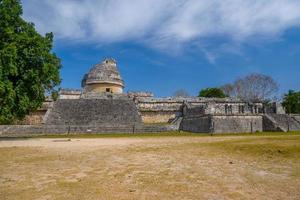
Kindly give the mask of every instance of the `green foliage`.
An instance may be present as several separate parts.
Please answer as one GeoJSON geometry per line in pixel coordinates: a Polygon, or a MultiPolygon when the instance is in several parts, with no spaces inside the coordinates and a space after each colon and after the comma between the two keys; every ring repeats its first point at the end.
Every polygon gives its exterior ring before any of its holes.
{"type": "Polygon", "coordinates": [[[223,91],[222,89],[218,88],[205,88],[207,89],[202,89],[199,94],[199,97],[216,98],[225,98],[226,96],[223,91]]]}
{"type": "Polygon", "coordinates": [[[289,92],[288,93],[284,95],[284,97],[282,105],[285,109],[287,113],[289,113],[300,114],[300,91],[298,92],[292,91],[294,90],[289,90],[289,92]]]}
{"type": "Polygon", "coordinates": [[[59,71],[61,67],[60,61],[55,54],[51,52],[53,39],[53,33],[47,33],[44,37],[37,33],[34,27],[34,24],[26,22],[21,18],[22,12],[21,4],[19,0],[0,0],[0,124],[9,123],[16,119],[21,119],[30,112],[35,110],[40,107],[45,98],[45,93],[50,93],[54,91],[56,86],[60,83],[59,71]]]}
{"type": "Polygon", "coordinates": [[[54,101],[56,101],[59,97],[59,92],[57,91],[52,91],[51,96],[54,101]]]}

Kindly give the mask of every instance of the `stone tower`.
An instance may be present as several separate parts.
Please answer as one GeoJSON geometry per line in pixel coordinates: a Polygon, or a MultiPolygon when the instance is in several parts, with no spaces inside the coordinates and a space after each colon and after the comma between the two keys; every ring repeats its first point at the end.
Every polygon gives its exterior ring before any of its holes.
{"type": "Polygon", "coordinates": [[[84,92],[87,93],[114,93],[119,94],[123,93],[124,83],[117,68],[116,60],[112,59],[104,59],[101,63],[97,64],[86,74],[85,75],[82,81],[82,87],[84,88],[84,92]]]}

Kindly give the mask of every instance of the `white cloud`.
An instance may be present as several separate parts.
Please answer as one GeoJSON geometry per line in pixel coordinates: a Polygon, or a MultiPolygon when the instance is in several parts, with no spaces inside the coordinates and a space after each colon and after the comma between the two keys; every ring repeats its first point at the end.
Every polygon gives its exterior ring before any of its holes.
{"type": "Polygon", "coordinates": [[[24,14],[24,18],[35,23],[38,30],[42,33],[53,31],[57,39],[93,42],[99,44],[133,40],[145,43],[152,46],[160,48],[184,44],[190,41],[211,37],[218,35],[226,36],[231,40],[242,42],[249,38],[260,37],[272,37],[278,35],[289,28],[300,25],[300,0],[182,0],[74,0],[23,0],[24,14]]]}

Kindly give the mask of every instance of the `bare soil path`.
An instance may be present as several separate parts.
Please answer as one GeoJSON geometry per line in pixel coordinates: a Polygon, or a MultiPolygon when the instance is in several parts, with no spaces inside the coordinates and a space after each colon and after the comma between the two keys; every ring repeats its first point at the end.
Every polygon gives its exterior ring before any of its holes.
{"type": "Polygon", "coordinates": [[[235,136],[213,137],[140,137],[105,138],[73,138],[69,140],[65,138],[9,140],[0,140],[0,200],[34,199],[41,200],[56,199],[60,200],[87,199],[181,199],[296,199],[300,199],[300,135],[288,135],[286,136],[235,136]]]}

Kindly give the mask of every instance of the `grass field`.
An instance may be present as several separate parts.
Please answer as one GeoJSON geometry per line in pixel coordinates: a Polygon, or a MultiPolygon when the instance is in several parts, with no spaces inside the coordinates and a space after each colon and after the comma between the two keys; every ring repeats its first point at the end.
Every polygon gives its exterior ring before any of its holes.
{"type": "Polygon", "coordinates": [[[6,139],[0,141],[0,199],[24,200],[31,199],[47,200],[58,199],[71,199],[168,199],[300,199],[300,132],[288,133],[262,133],[242,135],[216,135],[185,133],[175,133],[127,135],[122,134],[63,136],[49,136],[41,138],[6,139]]]}

